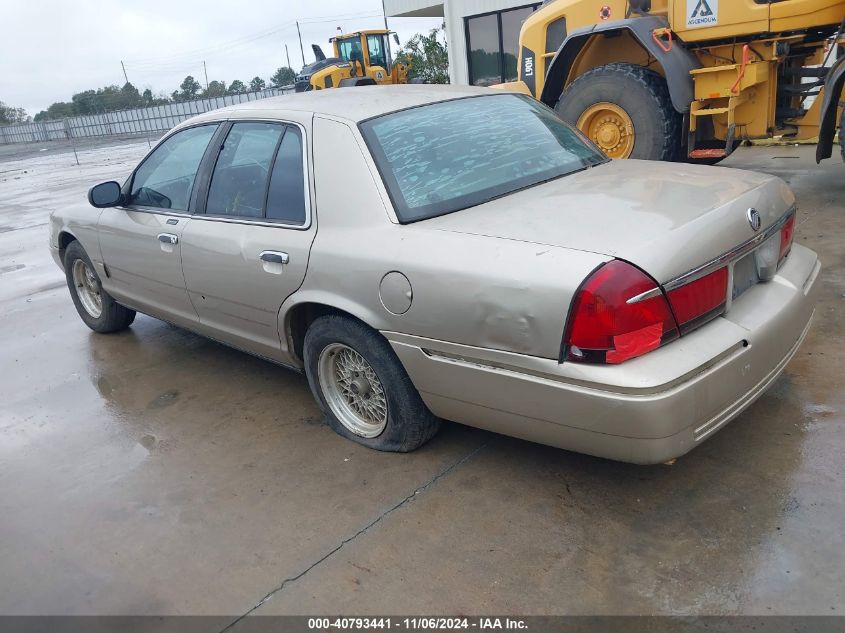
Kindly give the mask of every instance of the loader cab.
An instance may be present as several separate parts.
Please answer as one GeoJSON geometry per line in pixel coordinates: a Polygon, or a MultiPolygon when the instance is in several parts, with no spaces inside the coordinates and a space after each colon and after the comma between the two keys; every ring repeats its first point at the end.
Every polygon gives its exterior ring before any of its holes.
{"type": "Polygon", "coordinates": [[[333,45],[335,56],[352,64],[358,73],[370,77],[378,84],[391,83],[392,63],[389,44],[389,30],[369,30],[338,36],[330,40],[333,45]]]}

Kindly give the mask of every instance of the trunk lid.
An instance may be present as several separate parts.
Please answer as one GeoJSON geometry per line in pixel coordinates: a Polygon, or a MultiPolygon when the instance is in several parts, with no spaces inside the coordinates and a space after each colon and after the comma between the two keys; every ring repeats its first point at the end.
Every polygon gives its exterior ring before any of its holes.
{"type": "Polygon", "coordinates": [[[611,162],[514,193],[478,206],[421,222],[420,226],[430,229],[494,237],[591,252],[626,260],[640,267],[662,284],[719,256],[760,233],[779,220],[794,203],[793,193],[782,180],[768,175],[735,169],[631,160],[611,162]],[[748,208],[755,208],[763,221],[756,232],[748,220],[748,208]]]}

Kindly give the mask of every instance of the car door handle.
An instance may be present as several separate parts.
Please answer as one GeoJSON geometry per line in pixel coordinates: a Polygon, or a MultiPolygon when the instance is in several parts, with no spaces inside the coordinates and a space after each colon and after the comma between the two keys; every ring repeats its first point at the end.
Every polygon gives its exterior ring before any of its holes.
{"type": "Polygon", "coordinates": [[[158,234],[158,240],[163,243],[166,244],[174,245],[178,243],[178,236],[173,234],[167,233],[158,234]]]}
{"type": "Polygon", "coordinates": [[[263,262],[280,264],[284,265],[289,263],[289,257],[288,253],[277,251],[268,251],[262,251],[259,256],[263,262]]]}

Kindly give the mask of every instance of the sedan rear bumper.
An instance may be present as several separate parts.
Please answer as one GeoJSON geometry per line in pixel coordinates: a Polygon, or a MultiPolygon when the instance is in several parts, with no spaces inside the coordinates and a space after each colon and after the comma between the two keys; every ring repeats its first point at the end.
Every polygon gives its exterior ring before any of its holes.
{"type": "Polygon", "coordinates": [[[820,269],[816,254],[797,244],[774,280],[751,288],[737,300],[727,314],[699,330],[645,356],[617,366],[588,366],[460,345],[384,332],[429,408],[439,417],[553,446],[617,460],[643,464],[664,462],[686,453],[742,412],[779,376],[807,334],[814,311],[814,296],[820,284],[815,283],[820,269]]]}

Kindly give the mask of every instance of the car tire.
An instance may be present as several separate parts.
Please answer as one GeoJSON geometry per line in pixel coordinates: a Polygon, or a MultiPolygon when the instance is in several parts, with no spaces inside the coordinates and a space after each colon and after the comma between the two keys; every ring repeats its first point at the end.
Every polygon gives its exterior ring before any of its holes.
{"type": "Polygon", "coordinates": [[[675,160],[678,150],[681,126],[681,115],[673,108],[666,80],[655,72],[634,64],[612,63],[592,69],[575,79],[562,93],[555,107],[558,116],[580,129],[610,157],[667,161],[675,160]],[[628,121],[633,128],[633,139],[627,132],[628,121]]]}
{"type": "Polygon", "coordinates": [[[372,449],[394,452],[408,452],[419,448],[435,435],[441,423],[427,408],[392,348],[380,334],[359,321],[341,315],[326,315],[315,320],[307,330],[304,341],[304,359],[306,375],[313,394],[332,429],[340,435],[372,449]]]}
{"type": "Polygon", "coordinates": [[[98,333],[110,333],[127,329],[135,319],[136,312],[119,304],[103,289],[95,268],[84,249],[78,241],[73,241],[67,246],[64,257],[64,266],[68,288],[79,316],[88,327],[98,333]]]}

